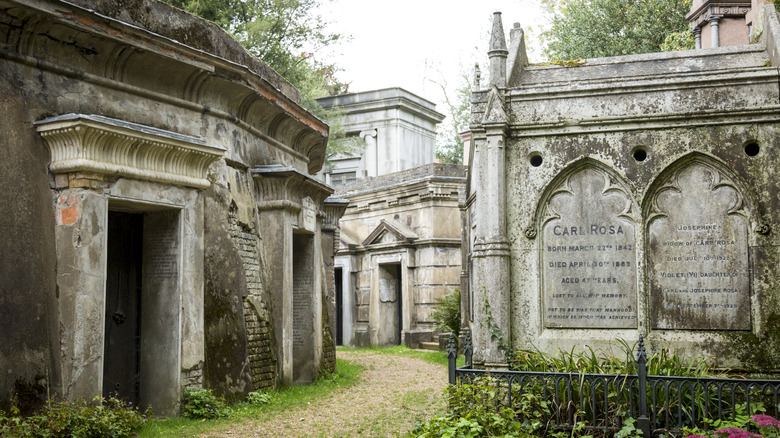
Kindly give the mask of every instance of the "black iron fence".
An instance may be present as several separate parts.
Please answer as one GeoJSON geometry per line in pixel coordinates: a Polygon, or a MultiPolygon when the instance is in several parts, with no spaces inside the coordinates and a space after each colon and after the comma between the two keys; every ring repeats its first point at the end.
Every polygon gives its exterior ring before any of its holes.
{"type": "Polygon", "coordinates": [[[780,417],[780,380],[707,378],[647,375],[647,357],[642,336],[640,335],[636,356],[637,374],[600,374],[483,370],[473,368],[470,334],[468,332],[464,343],[465,367],[456,367],[457,350],[452,334],[447,348],[449,363],[449,384],[454,385],[487,385],[492,387],[491,394],[496,394],[498,408],[510,408],[522,418],[522,401],[525,394],[546,401],[548,428],[563,430],[574,428],[578,422],[583,429],[596,430],[608,433],[620,430],[627,418],[636,419],[636,428],[642,430],[644,436],[679,432],[685,427],[711,428],[719,420],[735,421],[739,418],[749,418],[758,413],[780,417]]]}

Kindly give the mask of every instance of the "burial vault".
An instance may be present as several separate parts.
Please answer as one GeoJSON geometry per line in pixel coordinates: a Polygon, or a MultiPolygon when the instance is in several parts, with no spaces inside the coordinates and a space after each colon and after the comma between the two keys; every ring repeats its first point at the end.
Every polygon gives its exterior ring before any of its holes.
{"type": "Polygon", "coordinates": [[[283,382],[308,382],[335,365],[328,306],[334,235],[344,205],[326,200],[333,190],[312,177],[322,166],[329,127],[302,107],[298,91],[261,61],[254,58],[217,26],[154,0],[113,1],[1,0],[0,5],[0,103],[5,133],[0,141],[0,179],[3,183],[0,253],[0,396],[3,405],[22,388],[38,388],[40,397],[57,396],[73,399],[115,394],[165,415],[177,412],[182,387],[201,384],[231,398],[283,382]]]}
{"type": "Polygon", "coordinates": [[[548,353],[584,345],[608,349],[617,338],[632,342],[642,333],[651,350],[671,347],[684,354],[710,356],[721,366],[764,372],[775,371],[780,360],[780,284],[778,280],[778,224],[780,201],[777,180],[780,115],[778,79],[780,27],[773,6],[762,9],[753,23],[753,44],[678,52],[625,56],[546,65],[528,64],[521,26],[515,23],[507,47],[500,14],[496,13],[490,44],[490,82],[473,93],[468,192],[465,208],[469,263],[469,291],[464,297],[464,316],[474,335],[475,361],[487,367],[505,365],[507,348],[537,348],[548,353]]]}

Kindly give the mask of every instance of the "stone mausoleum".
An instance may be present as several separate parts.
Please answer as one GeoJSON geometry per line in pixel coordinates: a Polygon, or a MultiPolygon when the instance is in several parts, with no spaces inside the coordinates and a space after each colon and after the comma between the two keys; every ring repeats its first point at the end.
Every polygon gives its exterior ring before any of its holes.
{"type": "Polygon", "coordinates": [[[473,94],[468,193],[465,207],[471,263],[466,308],[475,346],[475,362],[490,368],[506,365],[505,348],[536,348],[548,352],[585,346],[608,349],[617,338],[633,343],[643,334],[650,352],[669,347],[683,354],[713,357],[719,366],[740,368],[752,372],[777,372],[780,361],[780,191],[778,187],[780,132],[780,27],[775,9],[771,5],[758,11],[752,24],[752,44],[587,60],[565,66],[528,64],[520,24],[513,25],[507,47],[500,14],[495,14],[490,46],[490,82],[473,94]]]}
{"type": "Polygon", "coordinates": [[[282,382],[308,382],[336,365],[327,309],[335,231],[344,204],[327,199],[333,190],[312,177],[322,167],[329,127],[302,108],[298,91],[265,64],[251,56],[216,25],[152,0],[42,0],[0,0],[0,104],[5,132],[0,143],[0,180],[7,189],[0,198],[5,211],[0,222],[0,319],[0,396],[4,406],[13,394],[35,392],[72,399],[114,394],[164,415],[176,413],[183,386],[203,385],[231,398],[282,382]]]}
{"type": "Polygon", "coordinates": [[[346,134],[365,139],[365,148],[360,155],[335,157],[325,175],[336,190],[335,195],[350,202],[339,224],[339,245],[335,259],[335,336],[337,344],[354,346],[403,344],[415,348],[434,339],[435,325],[430,315],[438,298],[461,286],[461,217],[458,200],[465,188],[465,166],[434,164],[436,126],[444,117],[431,102],[397,87],[322,98],[318,101],[325,107],[338,107],[343,114],[346,134]]]}

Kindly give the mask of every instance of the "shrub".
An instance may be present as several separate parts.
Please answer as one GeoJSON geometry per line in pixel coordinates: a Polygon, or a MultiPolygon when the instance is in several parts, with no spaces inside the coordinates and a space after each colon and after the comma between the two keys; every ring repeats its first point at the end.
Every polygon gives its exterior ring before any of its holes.
{"type": "Polygon", "coordinates": [[[214,395],[211,390],[199,387],[188,387],[184,389],[182,400],[182,416],[186,418],[195,419],[212,419],[228,416],[228,410],[223,400],[214,395]]]}
{"type": "Polygon", "coordinates": [[[9,415],[0,411],[0,436],[15,437],[49,437],[53,438],[78,437],[88,438],[109,437],[119,438],[134,436],[137,429],[148,420],[151,415],[151,410],[141,412],[131,403],[127,403],[112,397],[106,399],[96,397],[91,404],[81,400],[73,402],[60,402],[48,401],[42,410],[38,414],[25,417],[19,415],[19,411],[15,407],[9,415]]]}
{"type": "Polygon", "coordinates": [[[248,403],[254,406],[258,406],[266,404],[271,401],[271,395],[267,393],[254,391],[248,394],[246,398],[248,403]]]}
{"type": "Polygon", "coordinates": [[[748,420],[737,418],[732,421],[726,421],[710,422],[717,425],[714,431],[703,431],[699,429],[684,429],[688,434],[685,438],[759,438],[763,437],[770,438],[777,438],[780,434],[780,421],[768,415],[759,414],[752,417],[748,420]],[[758,431],[758,433],[751,432],[750,430],[758,431]]]}
{"type": "Polygon", "coordinates": [[[467,437],[471,438],[500,436],[505,437],[530,437],[539,425],[518,422],[514,411],[501,402],[506,394],[501,394],[501,389],[496,387],[493,379],[488,377],[475,380],[474,384],[466,385],[452,386],[445,389],[445,398],[451,410],[443,416],[435,417],[423,423],[418,423],[409,436],[418,438],[447,437],[467,437]]]}
{"type": "Polygon", "coordinates": [[[461,303],[460,290],[456,289],[439,298],[436,299],[437,304],[434,309],[432,315],[432,319],[437,325],[437,329],[446,332],[452,333],[457,337],[460,331],[461,313],[461,303]]]}

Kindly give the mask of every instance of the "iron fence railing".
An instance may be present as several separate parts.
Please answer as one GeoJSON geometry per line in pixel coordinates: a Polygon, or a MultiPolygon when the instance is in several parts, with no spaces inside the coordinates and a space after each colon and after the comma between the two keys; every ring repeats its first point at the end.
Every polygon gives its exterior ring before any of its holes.
{"type": "Polygon", "coordinates": [[[599,374],[494,370],[473,369],[470,333],[467,332],[464,343],[465,367],[456,367],[457,348],[452,333],[447,348],[449,367],[449,383],[453,385],[474,384],[491,386],[497,396],[497,407],[508,407],[522,416],[519,400],[527,393],[546,401],[549,411],[549,427],[556,429],[572,429],[576,422],[584,422],[583,429],[598,430],[608,433],[620,430],[626,418],[635,418],[637,428],[643,431],[645,438],[655,434],[679,432],[684,427],[697,427],[706,429],[715,420],[734,420],[739,416],[752,417],[760,406],[768,415],[780,416],[780,380],[706,378],[647,375],[647,358],[642,335],[639,339],[636,363],[638,374],[599,374]]]}

